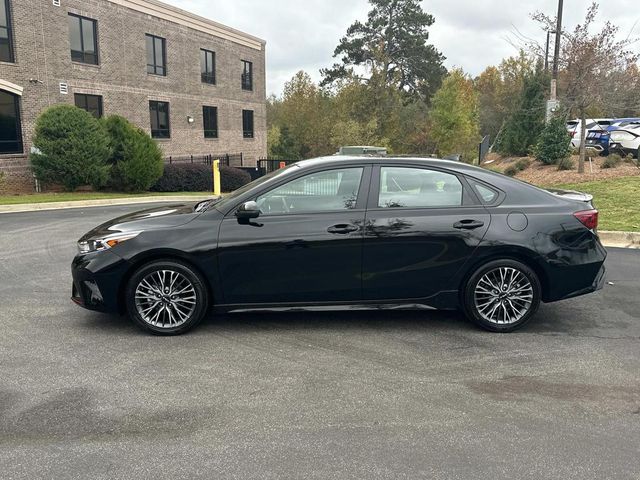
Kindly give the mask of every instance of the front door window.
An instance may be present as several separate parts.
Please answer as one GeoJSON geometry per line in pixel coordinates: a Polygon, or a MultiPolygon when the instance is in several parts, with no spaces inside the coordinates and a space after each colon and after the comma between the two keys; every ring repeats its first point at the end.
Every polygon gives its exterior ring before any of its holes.
{"type": "Polygon", "coordinates": [[[362,167],[355,168],[339,169],[315,173],[301,177],[274,189],[258,198],[257,202],[263,214],[272,215],[320,212],[328,212],[355,209],[363,171],[362,167]]]}

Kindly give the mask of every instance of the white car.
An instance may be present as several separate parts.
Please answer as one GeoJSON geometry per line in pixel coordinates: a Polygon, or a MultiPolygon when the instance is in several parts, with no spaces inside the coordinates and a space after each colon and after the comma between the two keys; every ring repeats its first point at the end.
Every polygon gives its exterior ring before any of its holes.
{"type": "MultiPolygon", "coordinates": [[[[571,146],[579,149],[581,141],[582,124],[580,119],[575,119],[567,122],[566,126],[569,134],[572,138],[571,142],[571,146]]],[[[603,119],[586,119],[586,131],[594,130],[598,129],[605,130],[611,125],[614,120],[602,118],[603,119]]]]}
{"type": "Polygon", "coordinates": [[[612,153],[617,151],[626,154],[631,154],[640,160],[640,125],[629,127],[619,130],[615,130],[610,133],[610,147],[609,149],[612,153]]]}

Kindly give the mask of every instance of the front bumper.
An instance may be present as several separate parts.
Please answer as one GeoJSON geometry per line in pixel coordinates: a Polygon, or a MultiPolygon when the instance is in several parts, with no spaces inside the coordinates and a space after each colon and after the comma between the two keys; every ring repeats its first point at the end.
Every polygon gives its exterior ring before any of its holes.
{"type": "Polygon", "coordinates": [[[128,263],[110,251],[105,251],[82,255],[77,255],[72,262],[71,271],[73,279],[71,301],[87,309],[108,313],[120,313],[123,308],[120,301],[120,288],[122,280],[125,276],[128,269],[128,263]]]}

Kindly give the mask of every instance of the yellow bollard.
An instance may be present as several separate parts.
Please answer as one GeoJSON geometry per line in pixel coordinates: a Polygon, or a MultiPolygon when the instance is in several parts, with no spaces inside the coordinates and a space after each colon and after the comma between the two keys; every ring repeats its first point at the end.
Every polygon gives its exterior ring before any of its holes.
{"type": "Polygon", "coordinates": [[[220,167],[219,169],[220,161],[215,159],[212,163],[213,171],[213,194],[217,196],[221,195],[221,184],[220,167]]]}

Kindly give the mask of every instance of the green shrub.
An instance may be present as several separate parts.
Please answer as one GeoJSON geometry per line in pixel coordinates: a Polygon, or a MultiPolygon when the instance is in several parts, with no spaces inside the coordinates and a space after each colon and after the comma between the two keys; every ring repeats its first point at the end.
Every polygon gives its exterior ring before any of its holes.
{"type": "Polygon", "coordinates": [[[571,151],[570,146],[571,138],[567,135],[565,119],[559,116],[551,119],[549,123],[545,126],[538,139],[535,150],[535,155],[537,159],[548,165],[555,164],[568,157],[571,151]]]}
{"type": "Polygon", "coordinates": [[[132,191],[136,192],[147,191],[162,175],[164,165],[162,152],[154,140],[145,132],[122,117],[114,115],[106,118],[103,122],[111,138],[112,148],[112,154],[109,160],[113,167],[110,183],[111,188],[121,191],[132,191]]]}
{"type": "Polygon", "coordinates": [[[624,159],[624,162],[627,163],[635,165],[635,163],[636,163],[633,155],[632,154],[628,154],[624,159]]]}
{"type": "Polygon", "coordinates": [[[618,167],[622,162],[623,161],[622,157],[618,154],[610,154],[603,162],[600,167],[604,169],[614,168],[618,167]]]}
{"type": "Polygon", "coordinates": [[[573,170],[574,168],[574,162],[571,158],[567,157],[565,158],[559,159],[557,162],[557,166],[558,170],[562,171],[569,170],[573,170]]]}
{"type": "Polygon", "coordinates": [[[515,176],[519,171],[519,170],[515,165],[511,165],[504,170],[504,174],[511,177],[515,176]]]}
{"type": "Polygon", "coordinates": [[[37,120],[33,142],[37,152],[30,155],[31,165],[37,178],[43,182],[62,184],[69,192],[83,185],[89,184],[95,188],[103,187],[107,182],[111,168],[107,160],[111,153],[109,137],[103,125],[88,112],[71,105],[57,105],[44,111],[37,120]]]}
{"type": "Polygon", "coordinates": [[[251,182],[251,177],[249,173],[240,169],[232,167],[222,166],[220,167],[221,177],[221,190],[224,192],[231,192],[251,182]]]}
{"type": "Polygon", "coordinates": [[[523,171],[530,167],[531,163],[530,160],[526,159],[527,158],[522,158],[515,163],[515,168],[519,171],[523,171]]]}

